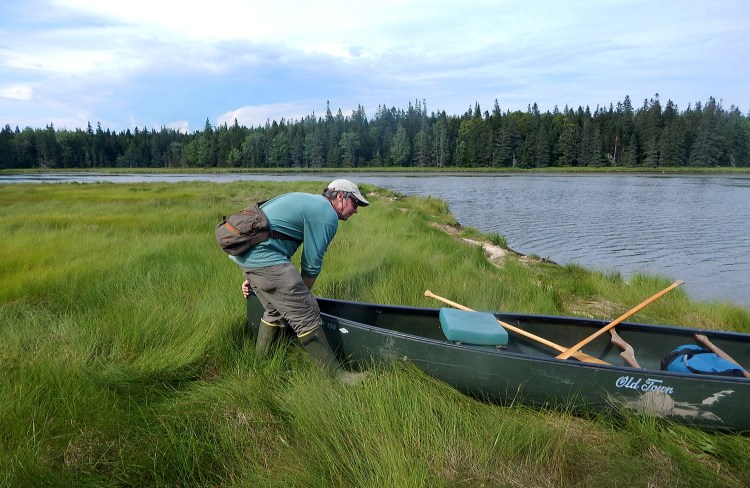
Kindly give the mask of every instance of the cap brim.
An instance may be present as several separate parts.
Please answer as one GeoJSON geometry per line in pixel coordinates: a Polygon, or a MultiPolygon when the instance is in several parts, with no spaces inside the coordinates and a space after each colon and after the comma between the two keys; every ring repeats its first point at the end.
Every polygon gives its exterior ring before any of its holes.
{"type": "Polygon", "coordinates": [[[369,203],[361,194],[351,193],[355,198],[357,201],[358,206],[367,206],[370,204],[369,203]]]}

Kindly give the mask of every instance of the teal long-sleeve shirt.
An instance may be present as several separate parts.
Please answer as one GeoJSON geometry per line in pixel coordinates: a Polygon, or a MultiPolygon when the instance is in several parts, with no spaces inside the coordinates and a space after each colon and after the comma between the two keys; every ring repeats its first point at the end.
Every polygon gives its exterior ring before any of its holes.
{"type": "Polygon", "coordinates": [[[338,217],[329,200],[323,196],[304,193],[288,193],[273,198],[261,206],[268,218],[271,229],[297,239],[300,242],[278,239],[268,239],[260,243],[241,255],[230,257],[240,266],[250,268],[270,266],[289,262],[302,243],[301,272],[303,277],[316,278],[320,273],[324,255],[338,228],[338,217]]]}

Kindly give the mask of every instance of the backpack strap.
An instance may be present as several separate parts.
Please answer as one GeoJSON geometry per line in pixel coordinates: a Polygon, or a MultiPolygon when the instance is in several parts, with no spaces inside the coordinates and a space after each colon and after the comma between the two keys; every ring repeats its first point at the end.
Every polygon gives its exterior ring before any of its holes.
{"type": "MultiPolygon", "coordinates": [[[[273,239],[287,240],[295,242],[303,242],[299,240],[281,232],[270,229],[270,220],[269,222],[269,237],[273,239]]],[[[260,207],[269,200],[265,200],[256,203],[260,211],[263,212],[263,211],[260,207]]]]}
{"type": "Polygon", "coordinates": [[[275,239],[288,240],[297,242],[301,242],[300,240],[292,237],[280,232],[272,230],[270,230],[270,238],[275,239]]]}

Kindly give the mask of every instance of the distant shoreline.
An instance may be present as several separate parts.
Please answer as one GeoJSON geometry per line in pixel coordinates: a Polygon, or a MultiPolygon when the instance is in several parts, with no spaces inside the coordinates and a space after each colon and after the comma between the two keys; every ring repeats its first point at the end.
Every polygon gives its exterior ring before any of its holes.
{"type": "Polygon", "coordinates": [[[391,173],[490,174],[598,174],[625,174],[629,175],[640,174],[664,174],[683,175],[687,174],[708,175],[733,174],[743,175],[750,174],[750,167],[661,167],[657,168],[639,167],[561,167],[529,168],[490,168],[438,167],[358,167],[298,168],[249,168],[245,167],[229,168],[224,167],[176,168],[172,167],[158,168],[143,167],[131,168],[101,167],[103,168],[46,168],[0,169],[0,174],[36,174],[81,173],[130,174],[162,174],[166,173],[177,174],[267,174],[288,173],[292,174],[307,173],[313,174],[326,173],[391,173]]]}

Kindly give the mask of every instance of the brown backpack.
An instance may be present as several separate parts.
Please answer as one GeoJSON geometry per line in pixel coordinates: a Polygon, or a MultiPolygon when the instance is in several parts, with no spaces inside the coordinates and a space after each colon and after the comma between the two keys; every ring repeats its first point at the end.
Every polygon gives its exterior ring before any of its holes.
{"type": "Polygon", "coordinates": [[[268,219],[260,207],[265,201],[256,203],[227,217],[223,217],[221,222],[216,227],[215,232],[217,241],[222,250],[233,256],[239,255],[247,251],[253,246],[270,238],[289,240],[299,242],[299,240],[282,233],[270,230],[268,219]]]}

